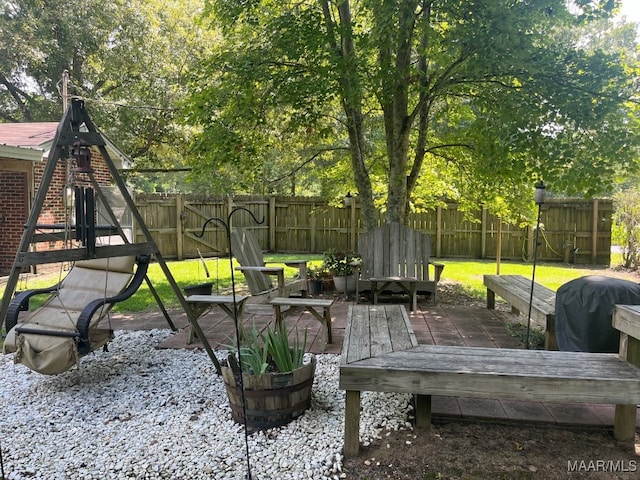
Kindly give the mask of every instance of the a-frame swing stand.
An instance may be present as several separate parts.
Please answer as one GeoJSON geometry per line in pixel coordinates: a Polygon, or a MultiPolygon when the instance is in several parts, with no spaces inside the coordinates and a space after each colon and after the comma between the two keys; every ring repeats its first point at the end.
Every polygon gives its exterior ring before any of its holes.
{"type": "MultiPolygon", "coordinates": [[[[210,345],[197,321],[197,315],[187,302],[166,264],[159,249],[127,190],[106,148],[106,142],[92,121],[82,101],[73,99],[59,123],[54,142],[49,154],[39,187],[36,194],[6,286],[0,307],[0,319],[4,324],[8,309],[16,288],[20,274],[25,268],[37,265],[82,260],[117,257],[133,255],[150,255],[155,257],[181,306],[186,313],[193,331],[202,343],[217,371],[220,375],[220,365],[210,345]],[[63,240],[63,233],[36,234],[36,230],[43,227],[38,222],[59,161],[67,161],[69,149],[81,147],[87,148],[93,146],[99,150],[115,184],[132,214],[136,225],[144,235],[145,241],[140,243],[130,243],[108,201],[89,167],[81,173],[87,175],[96,194],[103,204],[112,224],[102,229],[109,233],[118,233],[126,243],[119,245],[95,245],[95,235],[103,233],[94,224],[92,205],[88,201],[79,209],[76,204],[76,225],[71,226],[76,238],[81,243],[79,247],[52,251],[30,251],[30,245],[42,241],[50,241],[58,236],[58,240],[63,240]]],[[[176,329],[157,292],[146,275],[145,280],[160,309],[172,330],[176,329]]]]}

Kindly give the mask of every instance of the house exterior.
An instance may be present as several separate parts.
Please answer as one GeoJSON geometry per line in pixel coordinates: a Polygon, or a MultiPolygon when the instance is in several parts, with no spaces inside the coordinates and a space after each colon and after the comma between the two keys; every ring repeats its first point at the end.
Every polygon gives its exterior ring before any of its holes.
{"type": "MultiPolygon", "coordinates": [[[[53,146],[58,126],[58,122],[35,122],[31,123],[0,123],[0,277],[10,273],[34,197],[41,180],[50,150],[53,146]]],[[[42,224],[61,224],[65,223],[64,194],[68,185],[88,185],[88,178],[83,174],[75,175],[71,160],[58,160],[38,222],[42,224]]],[[[112,177],[98,150],[91,148],[92,166],[97,183],[104,187],[112,185],[112,177]]],[[[129,164],[129,160],[124,153],[105,137],[108,153],[117,169],[129,164]]],[[[48,249],[54,244],[39,243],[33,247],[39,250],[48,249]]]]}

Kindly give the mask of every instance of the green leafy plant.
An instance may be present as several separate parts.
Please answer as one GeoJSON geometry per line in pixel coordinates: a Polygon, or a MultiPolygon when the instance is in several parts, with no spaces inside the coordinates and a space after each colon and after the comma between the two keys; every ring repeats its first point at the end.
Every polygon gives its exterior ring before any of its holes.
{"type": "Polygon", "coordinates": [[[302,366],[307,339],[307,329],[305,329],[302,344],[300,341],[297,328],[295,329],[296,334],[292,344],[290,346],[284,322],[280,322],[274,330],[267,326],[265,343],[269,354],[269,358],[275,366],[276,370],[283,373],[291,371],[302,366]]]}
{"type": "MultiPolygon", "coordinates": [[[[292,344],[290,345],[285,324],[281,322],[274,327],[268,325],[262,334],[254,324],[249,331],[243,326],[241,327],[240,358],[243,372],[259,376],[269,371],[284,373],[292,371],[302,366],[307,342],[307,329],[304,330],[304,335],[301,342],[297,327],[292,344]]],[[[238,355],[238,349],[233,345],[226,345],[230,352],[230,364],[238,355]]]]}
{"type": "Polygon", "coordinates": [[[311,280],[322,280],[330,277],[330,273],[327,269],[324,264],[317,265],[309,265],[307,269],[307,278],[311,280]]]}
{"type": "Polygon", "coordinates": [[[353,268],[361,261],[361,257],[357,254],[348,252],[338,252],[333,249],[331,249],[324,253],[323,262],[323,267],[335,276],[342,276],[351,275],[354,273],[353,268]]]}
{"type": "MultiPolygon", "coordinates": [[[[240,355],[241,363],[244,372],[252,373],[259,376],[263,374],[267,371],[269,366],[268,359],[268,351],[262,342],[263,338],[254,323],[250,332],[247,332],[243,325],[241,328],[241,333],[242,339],[240,347],[240,355]]],[[[231,348],[232,352],[235,349],[231,348]]]]}

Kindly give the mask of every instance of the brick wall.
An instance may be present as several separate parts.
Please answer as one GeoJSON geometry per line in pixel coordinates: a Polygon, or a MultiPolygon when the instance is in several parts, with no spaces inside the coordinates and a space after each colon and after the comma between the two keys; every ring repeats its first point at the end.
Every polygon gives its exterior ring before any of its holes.
{"type": "Polygon", "coordinates": [[[27,174],[22,172],[6,172],[0,171],[0,184],[2,187],[0,190],[0,230],[2,233],[0,236],[0,275],[8,273],[13,263],[23,231],[23,226],[28,213],[27,208],[27,194],[28,190],[27,181],[27,174]]]}
{"type": "MultiPolygon", "coordinates": [[[[5,216],[4,223],[0,226],[4,231],[0,239],[0,276],[7,275],[11,269],[29,213],[27,206],[31,203],[28,198],[27,174],[21,173],[0,171],[0,180],[2,187],[0,197],[3,207],[14,212],[9,219],[0,209],[0,220],[5,216]],[[11,185],[11,188],[5,188],[5,185],[11,185]]],[[[65,217],[63,197],[68,175],[67,159],[59,159],[56,165],[39,218],[37,223],[46,224],[65,223],[65,217]]],[[[97,183],[103,186],[111,186],[111,175],[102,157],[97,149],[92,149],[92,166],[97,183]]],[[[36,191],[39,185],[46,166],[46,161],[34,162],[34,179],[36,191]]],[[[89,178],[86,174],[77,173],[71,175],[70,183],[80,186],[91,186],[89,178]]],[[[59,242],[41,242],[36,245],[36,250],[40,251],[62,247],[59,242]]],[[[75,166],[70,162],[69,168],[72,172],[75,166]]]]}

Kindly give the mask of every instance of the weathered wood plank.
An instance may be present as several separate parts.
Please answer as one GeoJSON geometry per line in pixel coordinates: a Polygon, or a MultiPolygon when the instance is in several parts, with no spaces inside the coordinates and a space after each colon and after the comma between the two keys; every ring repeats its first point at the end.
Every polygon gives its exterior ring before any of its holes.
{"type": "Polygon", "coordinates": [[[393,351],[401,351],[418,345],[414,334],[405,308],[401,305],[385,306],[385,312],[391,335],[393,347],[393,351]]]}
{"type": "Polygon", "coordinates": [[[392,345],[392,341],[389,324],[387,320],[385,308],[377,308],[373,307],[367,311],[369,311],[369,327],[371,342],[371,356],[373,357],[393,351],[392,345]]]}
{"type": "MultiPolygon", "coordinates": [[[[426,426],[430,420],[430,395],[575,403],[616,404],[614,435],[619,440],[633,440],[635,433],[635,405],[640,403],[640,340],[622,333],[620,354],[610,354],[451,346],[417,345],[406,310],[401,306],[375,307],[351,306],[347,323],[347,330],[340,369],[339,388],[347,391],[347,412],[352,416],[359,417],[360,397],[355,394],[362,391],[377,391],[416,394],[416,414],[419,425],[426,426]],[[367,357],[363,345],[356,335],[371,339],[372,344],[367,357]],[[350,348],[354,348],[356,355],[351,355],[350,348]],[[368,330],[361,326],[368,323],[368,330]]],[[[357,455],[359,447],[358,434],[359,418],[345,419],[345,456],[357,455]]],[[[635,332],[638,311],[616,306],[616,321],[624,328],[635,332]]]]}
{"type": "Polygon", "coordinates": [[[569,353],[573,355],[560,355],[557,362],[551,358],[534,355],[528,356],[527,352],[535,353],[536,351],[521,350],[526,355],[510,355],[510,352],[518,353],[521,351],[503,349],[499,350],[480,347],[445,347],[429,345],[422,345],[408,350],[392,352],[360,361],[357,365],[374,370],[378,369],[384,371],[391,366],[404,370],[415,370],[419,372],[440,372],[456,374],[508,375],[516,375],[524,377],[565,378],[570,377],[580,379],[598,380],[616,378],[640,380],[640,369],[634,368],[615,354],[586,354],[578,352],[556,352],[560,353],[569,353]],[[475,350],[481,350],[487,352],[483,355],[475,350]],[[447,351],[451,349],[459,349],[459,352],[447,351]]]}
{"type": "MultiPolygon", "coordinates": [[[[371,281],[376,278],[380,283],[385,279],[412,279],[410,286],[412,290],[422,294],[431,294],[435,304],[437,282],[444,266],[440,264],[434,266],[436,272],[432,281],[429,272],[430,258],[430,240],[428,235],[414,230],[408,226],[397,223],[387,223],[369,232],[362,233],[359,238],[358,250],[362,258],[362,263],[359,277],[356,283],[356,302],[361,294],[371,291],[375,299],[375,282],[371,281]]],[[[385,284],[384,289],[385,293],[406,293],[408,288],[402,281],[397,280],[385,284]]],[[[411,297],[415,308],[416,300],[415,295],[411,297]]]]}
{"type": "Polygon", "coordinates": [[[555,332],[555,300],[556,292],[534,282],[533,297],[531,295],[531,281],[520,275],[484,275],[484,284],[487,289],[487,309],[495,309],[495,296],[498,295],[510,304],[515,312],[529,313],[529,305],[531,301],[531,319],[545,329],[545,349],[550,350],[558,350],[555,332]]]}
{"type": "Polygon", "coordinates": [[[372,369],[356,364],[343,367],[340,377],[340,388],[348,390],[395,392],[412,394],[454,396],[478,398],[496,398],[535,401],[546,401],[575,403],[632,404],[640,399],[640,387],[636,379],[589,379],[530,377],[513,375],[501,376],[489,374],[408,370],[395,368],[390,365],[386,371],[372,369]]]}
{"type": "Polygon", "coordinates": [[[348,313],[349,337],[349,342],[346,349],[343,344],[343,356],[346,356],[346,363],[350,363],[371,357],[371,353],[369,317],[369,313],[368,309],[357,308],[351,306],[348,313]]]}
{"type": "Polygon", "coordinates": [[[640,305],[615,305],[613,310],[612,319],[613,327],[622,332],[632,337],[640,339],[640,305]]]}

